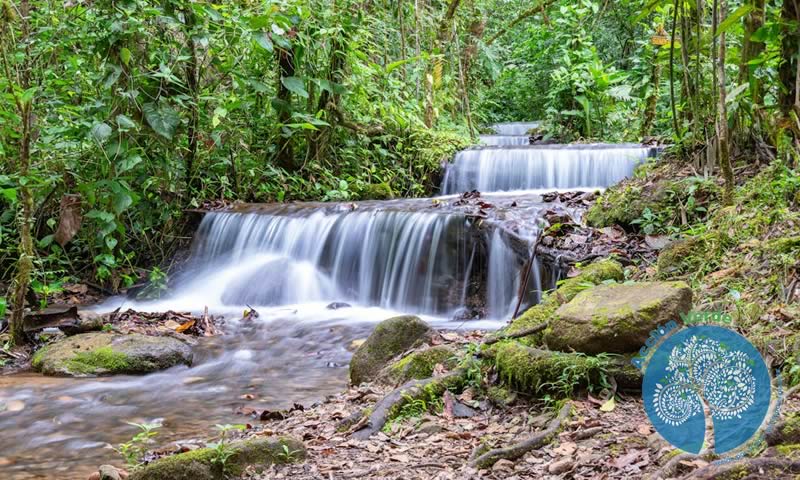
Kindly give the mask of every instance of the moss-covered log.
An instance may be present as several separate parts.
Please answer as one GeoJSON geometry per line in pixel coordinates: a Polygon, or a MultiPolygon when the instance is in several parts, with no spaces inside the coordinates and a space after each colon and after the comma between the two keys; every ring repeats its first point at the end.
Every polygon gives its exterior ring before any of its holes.
{"type": "Polygon", "coordinates": [[[495,364],[503,381],[520,391],[535,394],[553,394],[568,398],[577,388],[596,387],[602,386],[614,378],[619,388],[625,390],[641,390],[641,372],[629,364],[628,357],[604,355],[591,356],[575,353],[556,352],[529,347],[514,341],[503,341],[496,345],[493,352],[495,364]]]}

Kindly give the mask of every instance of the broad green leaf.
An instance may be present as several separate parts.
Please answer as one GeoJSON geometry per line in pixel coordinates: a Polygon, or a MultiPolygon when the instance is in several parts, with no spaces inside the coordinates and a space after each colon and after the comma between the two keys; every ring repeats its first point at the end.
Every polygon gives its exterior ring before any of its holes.
{"type": "Polygon", "coordinates": [[[117,115],[116,120],[118,127],[122,130],[136,129],[138,126],[134,120],[125,115],[119,114],[121,115],[117,115]]]}
{"type": "Polygon", "coordinates": [[[6,188],[4,189],[0,189],[0,195],[1,195],[6,198],[9,202],[13,204],[17,201],[17,190],[13,188],[6,188]]]}
{"type": "Polygon", "coordinates": [[[132,155],[120,161],[117,166],[117,174],[121,174],[126,172],[132,169],[137,165],[142,162],[142,158],[138,155],[132,155]]]}
{"type": "Polygon", "coordinates": [[[111,236],[107,236],[105,239],[105,242],[109,250],[113,250],[115,246],[116,246],[118,242],[115,238],[111,236]]]}
{"type": "Polygon", "coordinates": [[[749,13],[754,9],[753,5],[749,4],[744,4],[737,9],[733,12],[723,21],[719,25],[716,33],[719,35],[726,32],[730,29],[735,25],[738,25],[739,20],[743,17],[749,13]]]}
{"type": "Polygon", "coordinates": [[[113,206],[115,213],[119,214],[126,210],[133,202],[132,197],[126,192],[119,192],[114,195],[113,200],[113,206]]]}
{"type": "Polygon", "coordinates": [[[97,123],[92,127],[90,132],[93,138],[100,144],[105,143],[112,134],[112,129],[107,123],[101,122],[97,123]]]}
{"type": "Polygon", "coordinates": [[[300,78],[291,76],[293,77],[282,77],[281,82],[287,89],[294,93],[303,98],[308,98],[309,96],[308,92],[306,91],[304,81],[300,78]]]}
{"type": "Polygon", "coordinates": [[[4,317],[6,313],[7,309],[7,301],[5,297],[0,297],[0,317],[4,317]]]}
{"type": "Polygon", "coordinates": [[[86,218],[97,219],[104,222],[114,222],[114,216],[112,213],[98,210],[91,210],[86,214],[86,218]]]}
{"type": "Polygon", "coordinates": [[[131,52],[128,48],[124,47],[120,49],[120,58],[125,65],[129,65],[129,63],[131,59],[131,52]]]}
{"type": "Polygon", "coordinates": [[[265,50],[271,54],[274,50],[273,42],[266,33],[262,32],[257,32],[254,36],[256,43],[265,50]]]}
{"type": "Polygon", "coordinates": [[[155,132],[165,138],[171,140],[174,135],[180,120],[177,112],[167,104],[162,102],[158,104],[152,102],[143,104],[143,110],[146,121],[155,132]]]}

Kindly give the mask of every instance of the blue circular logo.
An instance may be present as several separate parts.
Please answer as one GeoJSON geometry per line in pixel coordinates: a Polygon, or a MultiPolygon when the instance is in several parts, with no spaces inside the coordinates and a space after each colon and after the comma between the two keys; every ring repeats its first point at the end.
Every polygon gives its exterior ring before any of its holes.
{"type": "Polygon", "coordinates": [[[713,445],[713,451],[718,454],[730,451],[746,443],[761,427],[770,407],[771,385],[769,371],[760,353],[741,335],[723,327],[702,325],[685,328],[667,337],[656,349],[645,368],[643,386],[643,399],[646,412],[657,432],[675,447],[691,453],[699,453],[704,446],[713,445]]]}

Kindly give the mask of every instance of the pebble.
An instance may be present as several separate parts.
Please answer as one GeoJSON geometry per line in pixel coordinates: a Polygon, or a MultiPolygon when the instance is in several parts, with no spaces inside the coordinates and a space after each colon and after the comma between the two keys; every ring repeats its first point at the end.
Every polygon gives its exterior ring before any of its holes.
{"type": "Polygon", "coordinates": [[[566,472],[572,469],[574,464],[571,458],[565,458],[551,463],[548,467],[548,472],[552,474],[561,474],[566,472]]]}

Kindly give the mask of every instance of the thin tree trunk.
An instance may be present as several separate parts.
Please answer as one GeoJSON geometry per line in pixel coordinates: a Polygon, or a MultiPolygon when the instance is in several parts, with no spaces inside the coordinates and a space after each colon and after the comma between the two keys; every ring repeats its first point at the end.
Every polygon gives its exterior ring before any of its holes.
{"type": "Polygon", "coordinates": [[[670,98],[673,128],[676,138],[680,139],[681,135],[679,129],[676,102],[674,83],[674,56],[677,20],[677,13],[678,11],[677,6],[673,6],[673,12],[671,36],[670,45],[669,66],[670,98]]]}
{"type": "MultiPolygon", "coordinates": [[[[414,14],[415,34],[415,55],[418,59],[421,54],[420,29],[420,9],[419,0],[415,0],[414,14]]],[[[420,77],[417,73],[416,78],[416,94],[417,100],[420,100],[420,94],[421,86],[420,81],[420,77]]]]}
{"type": "MultiPolygon", "coordinates": [[[[293,77],[295,73],[295,65],[293,51],[280,48],[275,50],[277,57],[279,68],[279,74],[277,82],[277,94],[276,96],[279,101],[278,120],[279,124],[286,124],[291,122],[291,91],[280,81],[284,78],[293,77]]],[[[290,138],[280,133],[277,144],[278,150],[276,158],[277,164],[288,171],[294,171],[296,168],[292,143],[290,138]]]]}
{"type": "MultiPolygon", "coordinates": [[[[33,247],[32,230],[34,205],[32,193],[27,183],[20,183],[19,190],[22,210],[19,218],[20,252],[13,289],[13,307],[9,323],[10,340],[13,345],[25,344],[24,325],[25,302],[33,267],[33,247]]],[[[17,166],[19,178],[29,177],[31,162],[31,149],[33,125],[33,99],[25,104],[18,98],[14,98],[21,122],[21,129],[19,141],[19,154],[17,166]]],[[[26,45],[26,61],[31,58],[28,45],[30,4],[27,0],[22,0],[19,6],[20,37],[16,41],[26,45]]],[[[21,90],[27,90],[31,84],[31,65],[24,64],[16,66],[16,76],[21,90]]],[[[9,59],[4,45],[3,47],[3,65],[9,82],[13,81],[9,59]]]]}
{"type": "MultiPolygon", "coordinates": [[[[717,122],[718,154],[719,162],[725,182],[725,187],[723,195],[723,205],[732,205],[733,201],[733,173],[730,156],[728,123],[726,101],[726,75],[725,71],[726,51],[726,35],[724,31],[719,35],[719,56],[717,66],[718,90],[717,122]]],[[[714,34],[716,34],[716,27],[718,23],[723,21],[727,15],[727,6],[725,0],[719,0],[719,7],[718,22],[714,22],[715,29],[714,34]]]]}
{"type": "Polygon", "coordinates": [[[659,96],[662,66],[658,61],[658,57],[659,51],[658,47],[654,47],[653,58],[653,63],[651,71],[651,90],[650,94],[647,98],[640,135],[642,138],[649,136],[657,113],[657,102],[659,96]]]}
{"type": "Polygon", "coordinates": [[[744,32],[741,51],[741,61],[739,68],[738,83],[742,84],[749,81],[751,97],[755,105],[761,105],[763,102],[763,95],[761,89],[761,83],[759,79],[752,75],[754,68],[749,65],[750,61],[756,58],[763,52],[765,45],[763,42],[755,42],[751,41],[752,34],[764,25],[764,18],[765,0],[751,0],[751,4],[754,9],[744,18],[744,32]]]}
{"type": "MultiPolygon", "coordinates": [[[[398,19],[400,26],[400,61],[406,61],[406,46],[407,42],[406,37],[407,36],[406,32],[404,14],[404,7],[403,0],[398,0],[398,19]]],[[[407,82],[407,67],[405,63],[403,63],[402,68],[402,75],[404,83],[407,82]]]]}
{"type": "Polygon", "coordinates": [[[186,45],[189,52],[189,59],[186,64],[185,69],[186,80],[189,96],[191,97],[189,117],[189,122],[187,130],[187,151],[185,159],[186,179],[187,190],[191,190],[194,186],[194,172],[198,147],[198,137],[199,117],[198,62],[196,45],[192,33],[196,20],[193,8],[190,6],[184,10],[186,45]]]}
{"type": "MultiPolygon", "coordinates": [[[[779,106],[784,117],[789,118],[795,106],[798,89],[797,71],[800,53],[800,31],[787,26],[784,30],[781,46],[781,56],[783,61],[779,69],[779,74],[781,86],[779,94],[779,106]]],[[[791,25],[795,22],[800,21],[800,0],[784,0],[781,12],[781,20],[784,25],[791,25]]]]}

